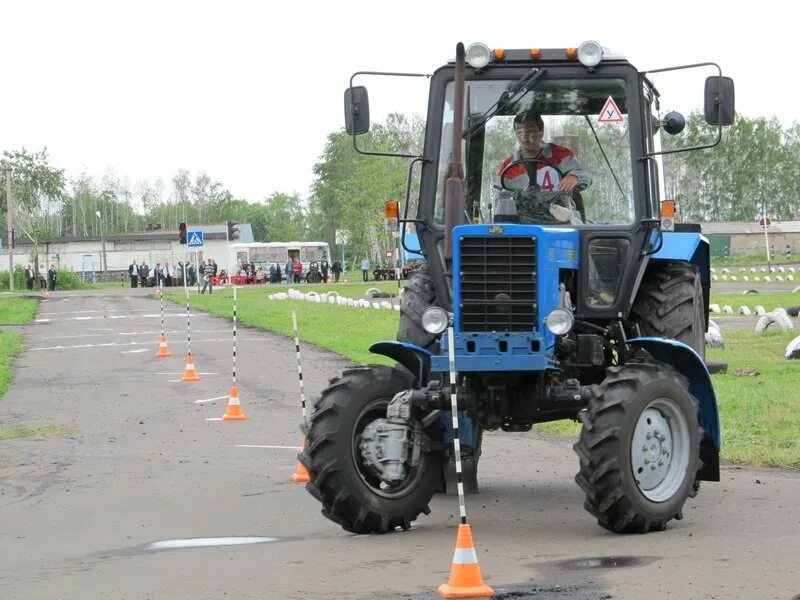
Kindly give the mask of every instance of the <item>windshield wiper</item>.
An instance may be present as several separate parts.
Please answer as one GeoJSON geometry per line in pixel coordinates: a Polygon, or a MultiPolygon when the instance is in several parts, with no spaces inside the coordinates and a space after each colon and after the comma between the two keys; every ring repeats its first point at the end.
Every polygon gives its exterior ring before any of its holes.
{"type": "Polygon", "coordinates": [[[546,68],[534,68],[521,78],[510,88],[502,93],[498,101],[485,112],[477,118],[477,120],[469,129],[464,132],[463,137],[466,138],[470,137],[479,129],[484,126],[487,121],[502,111],[516,103],[522,96],[532,89],[534,83],[546,73],[546,68]]]}
{"type": "Polygon", "coordinates": [[[594,137],[606,164],[609,169],[616,184],[622,196],[623,200],[627,203],[627,198],[618,178],[616,173],[611,165],[601,142],[591,121],[587,115],[583,115],[594,137]]]}

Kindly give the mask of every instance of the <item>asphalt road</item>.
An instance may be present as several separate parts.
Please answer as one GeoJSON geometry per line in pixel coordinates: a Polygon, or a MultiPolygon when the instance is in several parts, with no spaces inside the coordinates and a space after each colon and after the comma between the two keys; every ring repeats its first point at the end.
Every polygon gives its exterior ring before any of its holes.
{"type": "MultiPolygon", "coordinates": [[[[24,329],[27,347],[17,362],[15,380],[0,404],[0,419],[4,424],[63,425],[67,434],[0,442],[0,598],[17,600],[156,599],[303,599],[434,598],[436,587],[447,579],[455,542],[458,508],[456,498],[439,496],[409,532],[377,536],[352,536],[321,516],[318,503],[288,476],[295,471],[300,411],[293,341],[252,329],[239,330],[237,355],[238,381],[246,422],[206,421],[222,416],[231,382],[230,321],[202,315],[193,317],[192,349],[201,382],[180,383],[185,354],[185,310],[170,304],[166,321],[172,358],[155,359],[160,323],[157,303],[138,289],[56,296],[40,306],[39,322],[24,329]],[[160,550],[151,544],[168,540],[259,535],[264,543],[160,550]]],[[[721,484],[705,484],[698,497],[687,504],[686,518],[658,534],[622,536],[607,533],[582,509],[583,495],[573,481],[578,464],[568,441],[529,434],[488,434],[482,459],[481,494],[466,499],[483,576],[505,598],[794,598],[800,591],[800,473],[786,471],[725,467],[721,484]]],[[[306,391],[310,398],[347,365],[346,359],[303,345],[306,391]]]]}

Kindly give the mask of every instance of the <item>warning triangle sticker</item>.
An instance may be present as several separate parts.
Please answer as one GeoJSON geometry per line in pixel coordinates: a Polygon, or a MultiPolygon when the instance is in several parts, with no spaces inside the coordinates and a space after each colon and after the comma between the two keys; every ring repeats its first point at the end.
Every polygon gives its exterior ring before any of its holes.
{"type": "Polygon", "coordinates": [[[200,245],[203,243],[202,242],[199,237],[196,233],[193,233],[189,241],[189,245],[200,245]]]}
{"type": "Polygon", "coordinates": [[[619,123],[624,122],[624,118],[616,103],[613,98],[614,97],[609,96],[602,109],[598,118],[598,123],[606,124],[609,123],[619,123]]]}

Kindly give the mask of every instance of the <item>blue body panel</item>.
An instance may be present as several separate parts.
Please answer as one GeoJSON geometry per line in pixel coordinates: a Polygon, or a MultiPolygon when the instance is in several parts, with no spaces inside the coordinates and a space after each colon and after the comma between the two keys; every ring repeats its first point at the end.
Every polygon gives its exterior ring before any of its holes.
{"type": "MultiPolygon", "coordinates": [[[[484,237],[532,237],[537,239],[536,263],[534,267],[537,290],[538,315],[535,330],[528,332],[501,332],[461,333],[459,302],[461,296],[460,277],[454,277],[454,335],[456,370],[460,372],[525,371],[546,369],[553,354],[555,336],[544,327],[544,317],[558,305],[559,271],[563,269],[577,269],[579,260],[579,231],[573,228],[510,224],[481,224],[460,226],[453,229],[453,273],[460,273],[460,239],[467,236],[484,237]]],[[[432,371],[449,371],[447,340],[443,336],[441,354],[432,356],[432,371]]]]}
{"type": "Polygon", "coordinates": [[[707,238],[698,233],[689,233],[663,232],[663,245],[659,251],[651,256],[651,260],[682,261],[697,265],[703,283],[708,284],[710,276],[710,247],[707,238]]]}
{"type": "Polygon", "coordinates": [[[689,391],[699,402],[698,420],[700,425],[704,430],[714,441],[717,449],[721,448],[721,434],[716,397],[710,375],[702,358],[689,346],[679,341],[662,338],[644,337],[628,340],[629,345],[641,347],[653,356],[655,360],[671,365],[689,380],[689,391]]]}

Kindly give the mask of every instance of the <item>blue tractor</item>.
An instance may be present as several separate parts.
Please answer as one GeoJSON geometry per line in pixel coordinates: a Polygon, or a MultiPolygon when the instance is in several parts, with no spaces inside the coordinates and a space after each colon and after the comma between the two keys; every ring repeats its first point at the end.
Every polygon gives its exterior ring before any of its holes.
{"type": "MultiPolygon", "coordinates": [[[[432,73],[423,152],[382,153],[410,158],[408,190],[418,189],[418,197],[406,199],[402,230],[413,223],[425,258],[403,291],[398,340],[373,344],[372,351],[397,361],[395,367],[375,365],[347,370],[321,393],[304,428],[307,444],[299,457],[312,477],[306,489],[322,503],[322,513],[349,532],[366,533],[406,529],[427,507],[434,493],[447,487],[452,460],[452,431],[449,416],[452,352],[467,479],[475,486],[484,430],[527,431],[536,423],[573,418],[581,423],[576,481],[586,494],[585,507],[605,529],[621,533],[663,530],[672,518],[680,519],[685,501],[697,493],[700,480],[719,481],[720,430],[714,388],[704,359],[710,282],[709,245],[697,225],[675,222],[673,203],[664,200],[662,160],[666,154],[714,147],[734,117],[734,85],[713,62],[640,73],[624,58],[591,41],[573,49],[491,49],[484,44],[458,45],[455,59],[432,73]],[[704,114],[708,140],[683,148],[663,135],[680,133],[686,122],[679,112],[662,113],[653,73],[711,70],[705,81],[704,114]],[[408,217],[408,205],[417,207],[413,218],[408,217]]],[[[352,81],[345,92],[346,127],[358,152],[378,154],[358,147],[358,136],[369,131],[368,90],[352,81]]],[[[389,77],[418,75],[385,73],[389,77]]]]}

